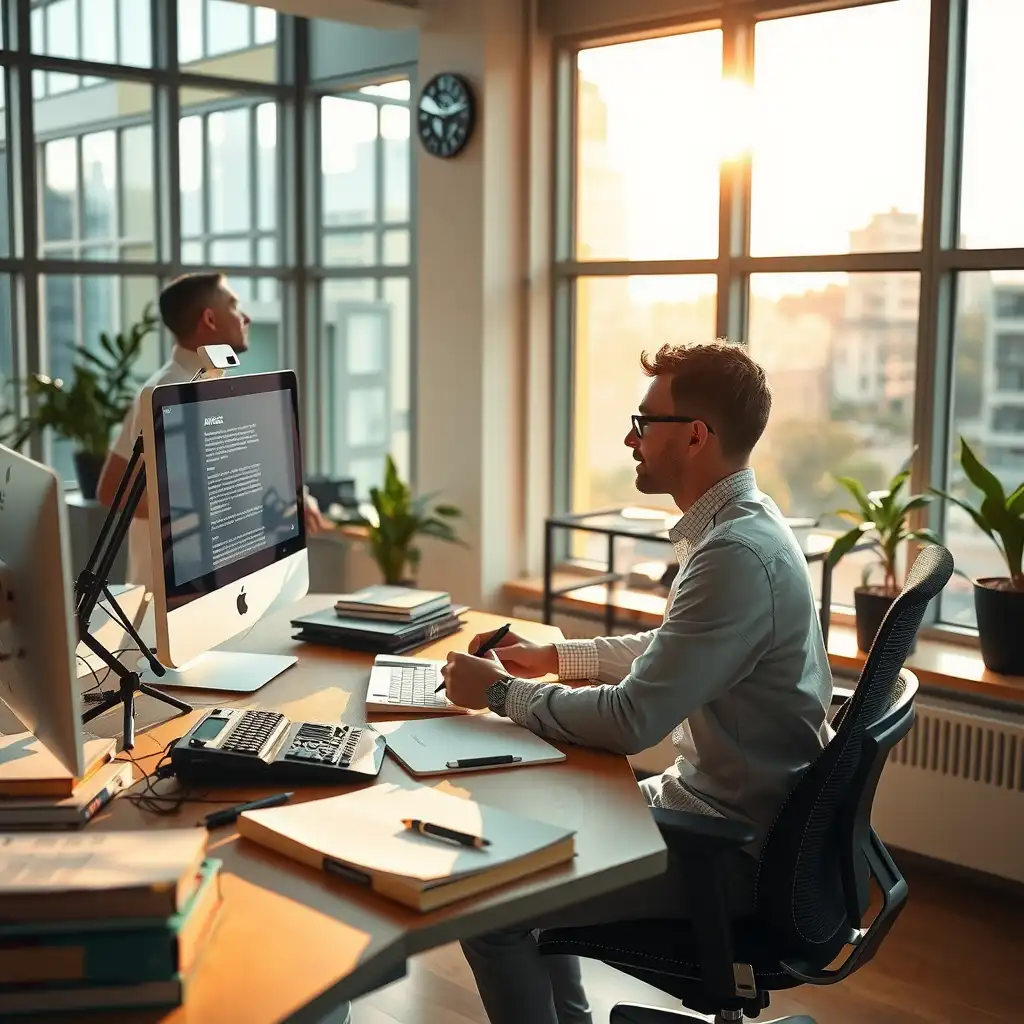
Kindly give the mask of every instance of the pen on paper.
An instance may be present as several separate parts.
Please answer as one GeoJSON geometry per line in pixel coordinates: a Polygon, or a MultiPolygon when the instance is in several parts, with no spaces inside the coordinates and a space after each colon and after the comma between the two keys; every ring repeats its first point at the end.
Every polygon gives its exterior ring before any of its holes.
{"type": "Polygon", "coordinates": [[[483,837],[473,835],[432,823],[414,819],[402,819],[403,828],[417,832],[422,835],[445,840],[464,846],[478,849],[490,845],[490,841],[483,837]]]}

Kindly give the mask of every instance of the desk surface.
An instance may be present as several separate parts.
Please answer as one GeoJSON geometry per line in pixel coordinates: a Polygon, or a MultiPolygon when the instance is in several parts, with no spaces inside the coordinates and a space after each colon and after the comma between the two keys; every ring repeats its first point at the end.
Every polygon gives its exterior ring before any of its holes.
{"type": "MultiPolygon", "coordinates": [[[[107,1021],[161,1020],[169,1024],[202,1024],[235,1020],[256,1024],[284,1021],[318,1021],[335,1006],[400,975],[408,955],[496,927],[506,926],[662,872],[666,850],[624,757],[560,744],[568,759],[561,764],[453,775],[452,785],[480,801],[575,828],[577,854],[574,861],[481,896],[424,915],[375,895],[344,884],[239,838],[229,827],[210,833],[209,850],[225,861],[222,882],[225,903],[216,931],[203,954],[183,1007],[167,1013],[105,1015],[107,1021]]],[[[365,693],[371,657],[292,641],[288,619],[329,605],[331,598],[319,594],[259,624],[245,637],[224,646],[230,650],[297,654],[299,663],[252,695],[226,704],[274,707],[294,719],[363,723],[365,693]]],[[[150,772],[167,742],[179,736],[205,708],[219,706],[214,692],[175,691],[197,707],[192,715],[164,720],[164,706],[144,696],[136,700],[138,734],[134,757],[150,772]]],[[[192,827],[215,806],[189,803],[173,816],[157,816],[120,799],[88,827],[125,829],[192,827]]],[[[441,658],[451,649],[464,649],[475,632],[494,627],[507,620],[472,612],[464,629],[422,653],[441,658]]],[[[561,634],[553,627],[518,621],[514,628],[535,640],[557,639],[561,634]]],[[[404,771],[387,756],[377,781],[414,784],[404,771]]],[[[95,733],[119,736],[120,711],[116,710],[91,723],[95,733]]],[[[223,797],[226,806],[260,794],[258,789],[204,791],[203,797],[223,797]]],[[[345,790],[312,787],[298,791],[296,799],[311,799],[345,790]]],[[[400,716],[373,715],[371,722],[400,716]]]]}

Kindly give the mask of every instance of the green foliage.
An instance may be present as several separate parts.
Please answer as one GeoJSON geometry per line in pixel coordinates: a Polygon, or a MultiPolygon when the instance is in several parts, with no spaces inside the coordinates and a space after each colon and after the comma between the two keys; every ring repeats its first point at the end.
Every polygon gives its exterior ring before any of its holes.
{"type": "Polygon", "coordinates": [[[955,504],[967,512],[975,523],[993,542],[1006,563],[1013,590],[1024,591],[1024,500],[1024,482],[1007,495],[997,477],[983,465],[962,435],[960,441],[960,462],[967,478],[983,496],[980,506],[976,506],[949,493],[934,489],[934,493],[955,504]]]}
{"type": "Polygon", "coordinates": [[[17,449],[33,434],[49,428],[60,437],[72,441],[77,449],[99,458],[104,457],[108,450],[111,431],[121,422],[133,403],[139,381],[132,372],[145,338],[157,329],[158,321],[151,304],[147,304],[140,320],[125,333],[118,333],[113,339],[104,331],[99,338],[100,352],[95,352],[83,345],[75,345],[71,384],[40,374],[33,375],[23,385],[29,401],[29,413],[19,419],[16,413],[17,401],[0,412],[0,441],[17,449]]]}
{"type": "Polygon", "coordinates": [[[406,579],[408,574],[414,574],[419,564],[421,553],[415,542],[417,537],[425,536],[466,546],[457,536],[451,521],[461,516],[461,511],[449,505],[438,504],[431,507],[433,495],[413,497],[410,487],[400,479],[393,458],[388,454],[383,488],[371,488],[370,497],[375,510],[377,523],[371,523],[369,531],[371,552],[381,570],[385,583],[396,584],[406,579]]]}
{"type": "Polygon", "coordinates": [[[909,477],[912,455],[888,484],[886,489],[868,491],[858,479],[848,476],[837,476],[837,481],[854,497],[856,509],[838,509],[835,514],[855,525],[836,540],[827,558],[828,563],[832,568],[856,545],[866,542],[876,551],[884,574],[883,587],[887,593],[895,596],[898,592],[896,561],[900,545],[906,540],[915,540],[927,543],[939,543],[939,538],[928,528],[909,530],[907,521],[912,511],[926,507],[933,499],[929,494],[914,495],[905,499],[900,496],[904,486],[909,477]]]}

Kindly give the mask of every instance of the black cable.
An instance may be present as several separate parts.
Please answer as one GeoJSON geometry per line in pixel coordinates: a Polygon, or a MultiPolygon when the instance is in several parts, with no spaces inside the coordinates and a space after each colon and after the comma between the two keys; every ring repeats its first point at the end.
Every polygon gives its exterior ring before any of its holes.
{"type": "MultiPolygon", "coordinates": [[[[83,694],[83,698],[87,703],[99,702],[115,691],[104,691],[100,688],[106,682],[113,670],[112,666],[106,665],[104,675],[100,679],[96,670],[85,657],[80,654],[76,656],[87,666],[95,681],[94,685],[83,694]]],[[[110,654],[115,660],[124,654],[137,649],[134,643],[132,646],[119,649],[110,654]]]]}
{"type": "Polygon", "coordinates": [[[156,783],[164,779],[175,777],[170,770],[170,749],[180,738],[170,740],[162,751],[149,754],[138,760],[130,751],[122,751],[142,775],[145,784],[141,793],[126,792],[120,797],[145,812],[163,816],[177,813],[185,803],[196,803],[224,805],[230,803],[230,799],[212,799],[202,796],[192,795],[188,789],[179,785],[179,789],[172,793],[159,793],[156,788],[156,783]],[[139,762],[154,756],[161,758],[151,773],[147,772],[139,762]]]}

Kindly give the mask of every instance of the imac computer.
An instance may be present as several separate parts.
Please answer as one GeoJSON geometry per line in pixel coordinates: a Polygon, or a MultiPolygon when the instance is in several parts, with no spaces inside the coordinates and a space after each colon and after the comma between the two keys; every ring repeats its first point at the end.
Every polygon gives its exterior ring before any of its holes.
{"type": "Polygon", "coordinates": [[[52,470],[0,444],[0,697],[22,724],[77,779],[85,774],[81,701],[76,664],[77,634],[70,569],[69,539],[62,482],[52,470]]]}
{"type": "Polygon", "coordinates": [[[296,662],[295,657],[212,651],[218,646],[249,630],[260,617],[303,597],[309,588],[296,377],[292,370],[155,386],[142,394],[142,436],[149,510],[156,654],[168,671],[159,680],[162,686],[252,692],[296,662]]]}

